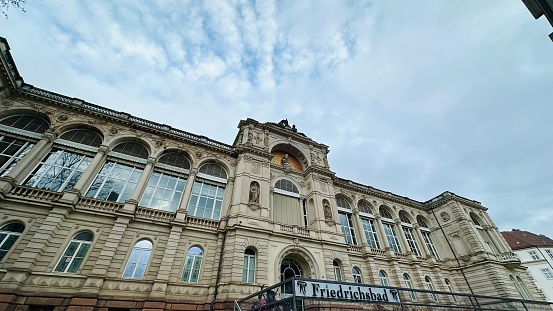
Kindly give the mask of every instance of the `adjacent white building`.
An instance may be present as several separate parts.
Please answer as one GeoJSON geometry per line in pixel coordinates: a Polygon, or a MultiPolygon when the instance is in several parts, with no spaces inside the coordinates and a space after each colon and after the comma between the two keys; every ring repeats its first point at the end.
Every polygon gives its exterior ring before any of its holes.
{"type": "Polygon", "coordinates": [[[537,286],[545,296],[548,301],[553,301],[553,240],[545,236],[532,233],[531,232],[513,229],[513,231],[505,232],[501,232],[513,250],[519,257],[523,265],[527,267],[527,271],[531,279],[533,279],[537,286]]]}

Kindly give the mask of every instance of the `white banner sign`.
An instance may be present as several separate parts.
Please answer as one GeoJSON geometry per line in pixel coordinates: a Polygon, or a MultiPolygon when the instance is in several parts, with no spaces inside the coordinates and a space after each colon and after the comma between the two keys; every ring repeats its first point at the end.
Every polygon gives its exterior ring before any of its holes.
{"type": "Polygon", "coordinates": [[[327,299],[353,301],[388,302],[386,303],[400,303],[400,298],[397,290],[363,285],[356,285],[345,283],[338,283],[316,280],[295,280],[295,292],[297,297],[301,297],[317,299],[327,299]]]}

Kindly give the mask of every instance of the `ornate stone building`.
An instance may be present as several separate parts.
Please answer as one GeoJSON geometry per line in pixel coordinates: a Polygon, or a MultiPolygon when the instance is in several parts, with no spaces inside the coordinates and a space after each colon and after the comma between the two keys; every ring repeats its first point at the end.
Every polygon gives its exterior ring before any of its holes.
{"type": "MultiPolygon", "coordinates": [[[[232,310],[232,301],[257,291],[262,284],[273,284],[291,276],[519,298],[519,286],[523,298],[542,299],[481,203],[447,192],[422,202],[337,177],[327,161],[328,147],[299,132],[285,120],[278,123],[261,123],[251,119],[239,121],[237,138],[230,145],[73,98],[47,91],[25,83],[18,72],[5,39],[0,38],[0,282],[0,310],[232,310]]],[[[433,300],[420,295],[403,299],[433,300]]]]}

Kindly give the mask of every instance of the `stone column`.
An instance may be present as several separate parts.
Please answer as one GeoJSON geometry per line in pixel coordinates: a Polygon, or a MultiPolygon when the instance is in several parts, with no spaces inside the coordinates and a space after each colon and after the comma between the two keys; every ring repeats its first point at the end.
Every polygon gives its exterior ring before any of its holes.
{"type": "Polygon", "coordinates": [[[196,168],[192,168],[186,182],[186,185],[180,202],[178,207],[176,217],[175,215],[175,220],[182,221],[184,221],[186,217],[187,213],[187,207],[188,209],[187,203],[189,202],[196,176],[198,171],[196,168]]]}
{"type": "Polygon", "coordinates": [[[116,251],[119,247],[121,241],[131,219],[131,218],[123,216],[116,219],[114,224],[104,245],[101,250],[90,274],[81,291],[85,293],[98,293],[103,284],[104,279],[107,277],[118,277],[112,273],[112,275],[108,275],[108,269],[112,263],[116,251]]]}
{"type": "Polygon", "coordinates": [[[171,229],[170,235],[167,243],[159,270],[150,294],[150,297],[165,297],[165,293],[169,279],[178,245],[183,228],[181,225],[174,225],[171,229]]]}
{"type": "Polygon", "coordinates": [[[133,213],[138,205],[140,198],[145,188],[153,170],[156,161],[155,158],[149,157],[147,163],[139,179],[139,180],[130,197],[125,203],[122,210],[124,212],[133,213]]]}
{"type": "Polygon", "coordinates": [[[226,187],[225,185],[225,190],[221,212],[221,218],[226,217],[227,214],[228,216],[229,211],[232,206],[232,197],[234,185],[234,182],[235,178],[233,177],[228,177],[226,187]],[[224,216],[223,212],[225,212],[224,216]]]}
{"type": "Polygon", "coordinates": [[[375,221],[378,232],[379,230],[380,235],[382,238],[382,246],[385,248],[383,249],[389,250],[391,249],[381,220],[382,217],[378,214],[376,214],[375,217],[376,218],[375,221]]]}
{"type": "Polygon", "coordinates": [[[358,236],[358,245],[367,245],[366,236],[365,238],[364,232],[359,215],[359,211],[358,209],[354,207],[352,211],[352,215],[354,219],[355,231],[357,232],[358,236]]]}
{"type": "Polygon", "coordinates": [[[19,286],[24,283],[29,274],[34,270],[36,262],[40,260],[43,253],[47,247],[51,239],[60,228],[66,217],[70,211],[69,209],[60,207],[54,207],[33,236],[28,244],[12,267],[0,281],[3,285],[4,288],[8,288],[16,290],[19,286]]]}
{"type": "Polygon", "coordinates": [[[486,225],[482,228],[484,228],[484,230],[487,234],[490,240],[490,241],[495,248],[497,252],[497,253],[501,253],[505,252],[505,250],[502,244],[500,244],[500,240],[501,241],[495,233],[493,227],[489,225],[486,225]]]}

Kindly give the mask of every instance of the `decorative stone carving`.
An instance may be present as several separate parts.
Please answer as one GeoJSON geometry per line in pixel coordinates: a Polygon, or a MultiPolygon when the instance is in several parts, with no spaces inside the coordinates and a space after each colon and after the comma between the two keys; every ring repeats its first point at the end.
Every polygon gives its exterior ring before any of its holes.
{"type": "Polygon", "coordinates": [[[333,225],[335,224],[330,203],[328,200],[324,199],[323,199],[322,203],[323,205],[323,209],[324,213],[325,221],[328,225],[333,225]]]}
{"type": "Polygon", "coordinates": [[[257,181],[253,181],[250,183],[249,200],[249,204],[259,204],[260,188],[260,186],[258,182],[257,181]]]}
{"type": "Polygon", "coordinates": [[[266,129],[264,133],[265,135],[264,140],[264,144],[267,148],[269,145],[269,131],[267,130],[266,129]]]}
{"type": "Polygon", "coordinates": [[[43,139],[49,142],[53,142],[56,138],[56,134],[51,132],[45,132],[44,134],[43,132],[42,139],[43,139]]]}
{"type": "Polygon", "coordinates": [[[156,148],[160,148],[164,144],[163,141],[159,140],[156,140],[154,143],[154,144],[156,148]]]}
{"type": "Polygon", "coordinates": [[[261,166],[260,162],[256,161],[253,161],[252,164],[252,173],[257,174],[259,174],[261,170],[261,166]]]}
{"type": "Polygon", "coordinates": [[[107,146],[103,146],[103,145],[99,147],[98,148],[98,153],[105,154],[106,154],[110,151],[109,150],[107,146]]]}
{"type": "Polygon", "coordinates": [[[63,114],[57,117],[57,121],[62,122],[64,122],[68,120],[70,118],[67,115],[63,114]]]}
{"type": "Polygon", "coordinates": [[[288,156],[287,152],[281,160],[281,164],[283,167],[283,168],[288,170],[292,168],[291,167],[288,159],[289,154],[288,156]]]}
{"type": "Polygon", "coordinates": [[[262,133],[260,132],[256,132],[255,139],[257,145],[260,145],[261,141],[263,140],[262,135],[262,133]]]}
{"type": "Polygon", "coordinates": [[[119,131],[117,128],[113,127],[109,129],[109,134],[112,135],[116,135],[120,132],[119,131]]]}
{"type": "Polygon", "coordinates": [[[445,211],[441,213],[440,216],[443,221],[446,222],[450,220],[450,215],[446,212],[445,211]]]}
{"type": "Polygon", "coordinates": [[[312,186],[311,182],[307,182],[307,189],[310,190],[312,189],[312,186]]]}

